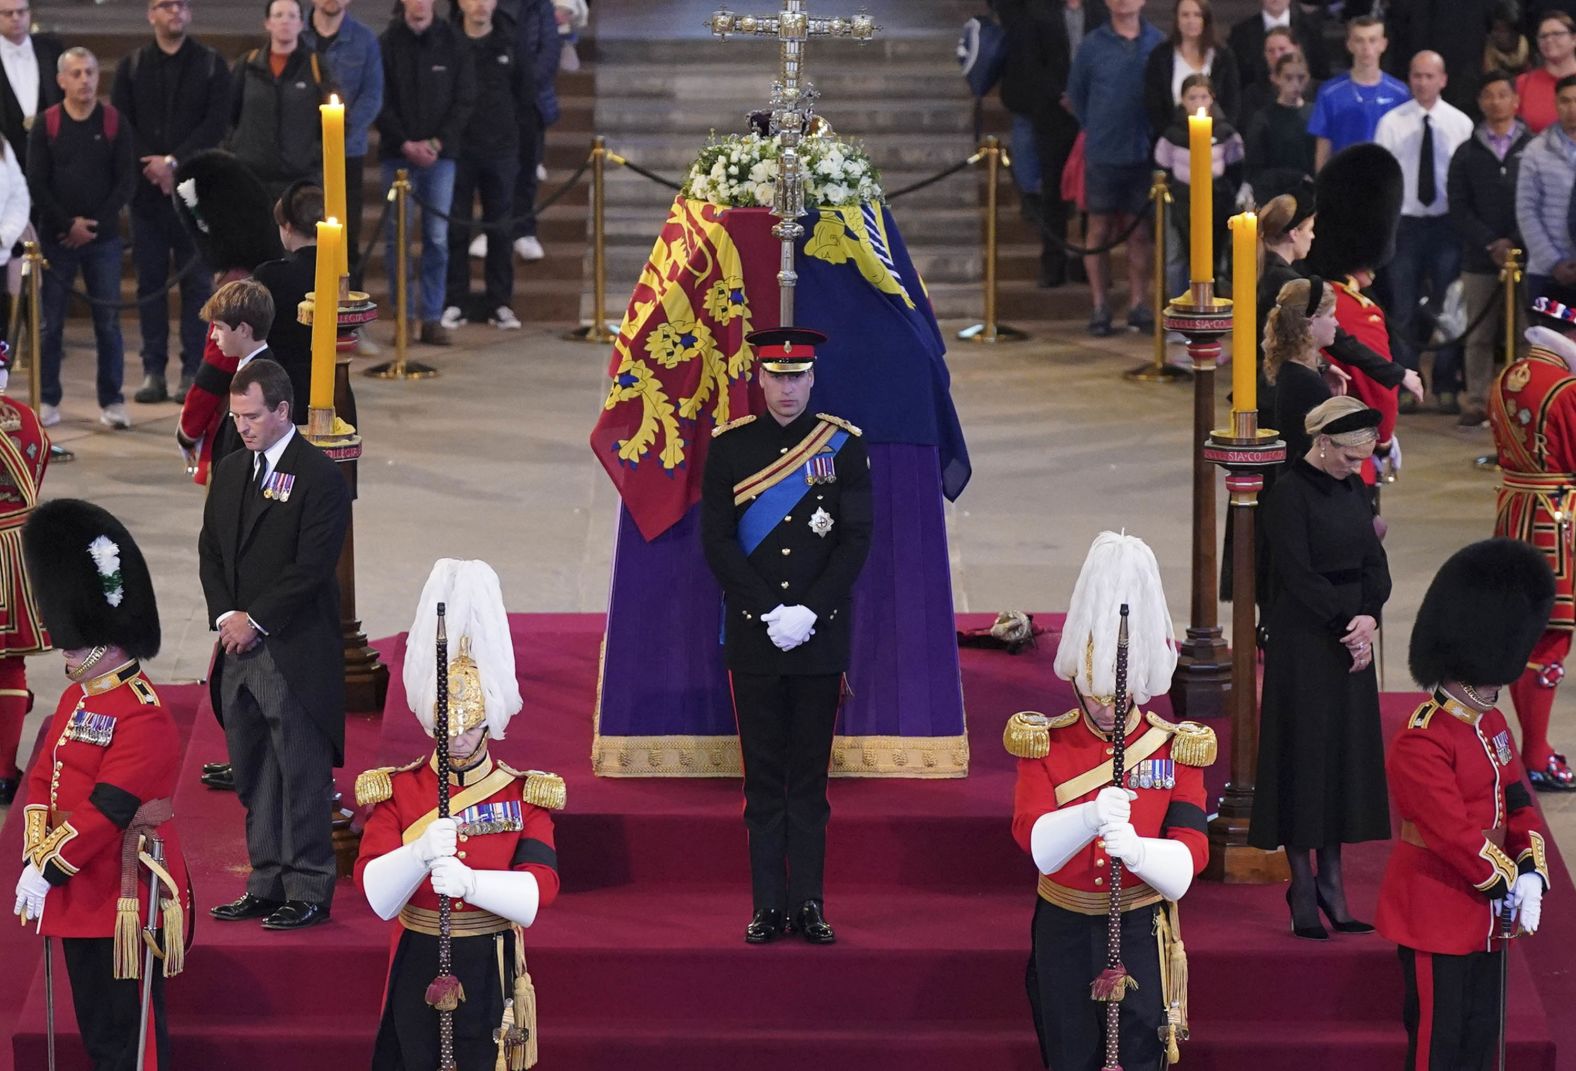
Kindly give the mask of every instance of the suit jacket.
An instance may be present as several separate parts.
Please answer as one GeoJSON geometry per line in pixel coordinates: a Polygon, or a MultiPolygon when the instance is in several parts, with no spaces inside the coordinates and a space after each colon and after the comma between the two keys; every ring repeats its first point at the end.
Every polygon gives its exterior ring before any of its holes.
{"type": "MultiPolygon", "coordinates": [[[[295,476],[287,498],[263,499],[243,529],[242,511],[245,497],[252,494],[252,452],[242,449],[225,456],[214,468],[199,543],[200,573],[211,626],[219,615],[229,610],[245,611],[267,635],[263,641],[298,701],[334,744],[336,766],[343,762],[345,710],[339,589],[335,575],[352,509],[347,484],[334,462],[297,432],[281,455],[275,471],[295,476]]],[[[217,716],[223,721],[220,683],[224,658],[217,645],[209,689],[217,716]]]]}
{"type": "MultiPolygon", "coordinates": [[[[1065,89],[1073,58],[1064,17],[1064,4],[1059,0],[992,0],[991,4],[1006,34],[1006,59],[1000,89],[1002,103],[1013,113],[1043,119],[1049,111],[1062,111],[1059,101],[1065,89]]],[[[1104,0],[1087,0],[1084,6],[1086,35],[1109,19],[1104,0]]]]}
{"type": "MultiPolygon", "coordinates": [[[[35,115],[43,112],[46,108],[63,100],[63,92],[59,86],[56,75],[58,60],[65,47],[59,39],[50,34],[33,34],[32,42],[39,70],[39,91],[35,115]]],[[[11,145],[17,159],[26,169],[28,130],[23,109],[6,77],[0,71],[0,132],[11,145]]]]}
{"type": "Polygon", "coordinates": [[[267,287],[274,301],[276,315],[267,337],[269,356],[283,367],[290,377],[294,393],[292,416],[297,425],[305,423],[310,392],[311,352],[311,328],[298,320],[298,305],[315,287],[316,245],[309,245],[276,259],[259,264],[253,272],[253,279],[267,287]]]}
{"type": "MultiPolygon", "coordinates": [[[[1233,25],[1229,33],[1228,44],[1236,59],[1240,84],[1267,83],[1269,75],[1264,61],[1263,48],[1266,33],[1261,12],[1255,9],[1251,14],[1233,25]]],[[[1330,66],[1325,49],[1320,21],[1293,9],[1290,26],[1306,58],[1311,79],[1317,83],[1330,78],[1330,66]]]]}

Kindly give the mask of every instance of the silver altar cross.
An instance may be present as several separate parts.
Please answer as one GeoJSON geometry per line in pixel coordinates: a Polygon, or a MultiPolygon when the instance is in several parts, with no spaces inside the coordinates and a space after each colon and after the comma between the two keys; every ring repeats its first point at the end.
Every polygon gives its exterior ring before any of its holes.
{"type": "Polygon", "coordinates": [[[797,277],[794,258],[795,241],[805,232],[799,221],[804,211],[802,162],[796,149],[802,137],[809,133],[817,93],[810,81],[801,79],[805,45],[810,37],[848,37],[867,44],[878,28],[869,14],[862,13],[849,17],[815,17],[804,11],[804,0],[782,0],[782,12],[765,16],[739,15],[725,9],[716,11],[705,23],[714,35],[726,39],[730,34],[775,37],[779,40],[780,74],[772,86],[770,131],[779,141],[778,176],[772,213],[779,219],[772,232],[781,242],[779,274],[780,325],[791,326],[794,322],[794,296],[797,277]]]}

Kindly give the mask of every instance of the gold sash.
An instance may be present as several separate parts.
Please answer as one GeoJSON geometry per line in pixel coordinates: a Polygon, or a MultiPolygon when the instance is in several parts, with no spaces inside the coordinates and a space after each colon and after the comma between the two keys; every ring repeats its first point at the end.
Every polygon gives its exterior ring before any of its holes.
{"type": "MultiPolygon", "coordinates": [[[[1114,775],[1114,764],[1112,759],[1107,759],[1103,764],[1057,786],[1055,795],[1058,806],[1063,806],[1102,785],[1111,783],[1114,775]]],[[[1149,757],[1157,751],[1170,739],[1171,733],[1164,729],[1153,727],[1125,750],[1124,764],[1129,766],[1149,757]]]]}
{"type": "MultiPolygon", "coordinates": [[[[452,794],[450,798],[450,809],[451,815],[462,811],[473,804],[481,802],[500,791],[516,780],[515,775],[501,768],[497,768],[477,783],[452,794]]],[[[431,822],[437,819],[438,813],[436,806],[405,829],[402,837],[403,843],[408,844],[419,838],[431,822]]]]}
{"type": "Polygon", "coordinates": [[[824,447],[839,430],[835,425],[823,420],[799,443],[762,470],[734,484],[734,502],[736,506],[758,496],[796,471],[824,447]]]}

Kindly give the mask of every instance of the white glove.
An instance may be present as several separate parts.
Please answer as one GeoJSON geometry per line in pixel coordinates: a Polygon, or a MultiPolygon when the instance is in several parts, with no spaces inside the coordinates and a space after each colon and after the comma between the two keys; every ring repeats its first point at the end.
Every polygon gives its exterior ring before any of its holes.
{"type": "Polygon", "coordinates": [[[1518,875],[1510,894],[1513,910],[1518,914],[1521,928],[1529,934],[1535,933],[1541,921],[1541,899],[1544,892],[1544,884],[1542,878],[1536,873],[1529,872],[1518,875]]]}
{"type": "Polygon", "coordinates": [[[1241,211],[1253,211],[1255,207],[1255,195],[1251,184],[1244,182],[1238,189],[1235,200],[1236,207],[1241,211]]]}
{"type": "Polygon", "coordinates": [[[438,858],[433,864],[431,870],[431,881],[434,891],[440,895],[461,899],[471,899],[477,888],[476,872],[454,856],[438,858]]]}
{"type": "Polygon", "coordinates": [[[762,616],[762,620],[768,623],[768,633],[773,642],[784,651],[790,650],[805,642],[814,632],[813,626],[817,618],[814,612],[801,605],[789,606],[780,606],[762,616]]]}
{"type": "Polygon", "coordinates": [[[1399,474],[1402,469],[1402,454],[1398,435],[1393,435],[1387,452],[1380,456],[1380,460],[1392,474],[1399,474]]]}
{"type": "Polygon", "coordinates": [[[1143,866],[1145,855],[1145,838],[1140,838],[1129,821],[1125,820],[1104,824],[1099,832],[1105,851],[1110,858],[1120,861],[1125,867],[1136,872],[1143,866]]]}
{"type": "Polygon", "coordinates": [[[419,841],[404,845],[368,862],[362,873],[362,885],[369,904],[377,915],[386,921],[395,918],[427,875],[428,865],[417,852],[419,841]]]}
{"type": "Polygon", "coordinates": [[[1194,874],[1193,856],[1184,843],[1168,838],[1139,837],[1130,822],[1104,826],[1100,833],[1107,854],[1120,862],[1136,876],[1147,883],[1168,900],[1179,900],[1190,887],[1194,874]]]}
{"type": "Polygon", "coordinates": [[[1040,816],[1032,827],[1030,839],[1030,850],[1038,871],[1047,875],[1056,873],[1094,838],[1096,827],[1088,823],[1087,817],[1096,805],[1091,802],[1049,812],[1040,816]]]}
{"type": "Polygon", "coordinates": [[[455,855],[457,848],[457,823],[451,818],[439,818],[432,821],[419,837],[411,843],[417,857],[424,866],[431,866],[436,859],[455,855]]]}
{"type": "Polygon", "coordinates": [[[534,921],[539,907],[540,891],[535,875],[524,871],[481,870],[472,872],[473,886],[469,901],[476,906],[508,919],[523,927],[529,927],[534,921]]]}
{"type": "Polygon", "coordinates": [[[1137,797],[1135,792],[1113,786],[1107,786],[1100,791],[1094,800],[1084,806],[1083,811],[1084,821],[1090,831],[1097,831],[1109,825],[1129,822],[1131,813],[1130,803],[1137,797]]]}
{"type": "Polygon", "coordinates": [[[14,913],[21,916],[23,922],[34,920],[41,920],[50,885],[35,864],[29,862],[20,874],[16,887],[16,897],[14,913]]]}

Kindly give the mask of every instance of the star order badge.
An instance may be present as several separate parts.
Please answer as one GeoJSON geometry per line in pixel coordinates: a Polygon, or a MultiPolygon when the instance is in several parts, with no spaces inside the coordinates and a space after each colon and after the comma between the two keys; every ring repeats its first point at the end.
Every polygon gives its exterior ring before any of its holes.
{"type": "Polygon", "coordinates": [[[833,518],[822,508],[818,508],[809,519],[809,526],[816,535],[823,538],[830,532],[834,524],[833,518]]]}

